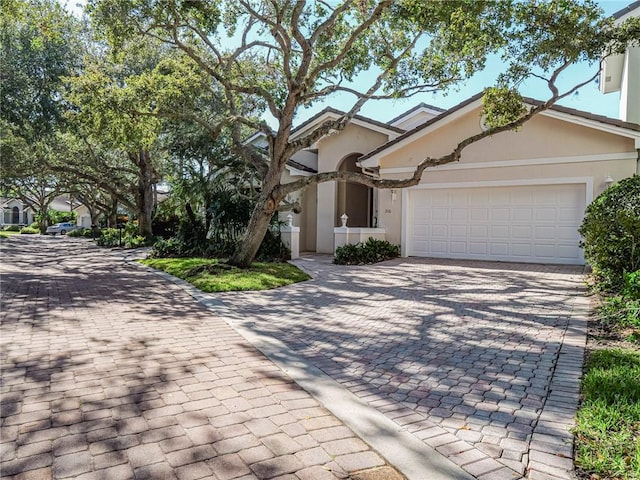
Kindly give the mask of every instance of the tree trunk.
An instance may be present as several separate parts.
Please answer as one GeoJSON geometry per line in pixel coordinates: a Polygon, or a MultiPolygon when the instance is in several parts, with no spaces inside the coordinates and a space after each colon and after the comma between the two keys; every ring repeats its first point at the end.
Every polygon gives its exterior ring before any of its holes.
{"type": "Polygon", "coordinates": [[[261,202],[256,205],[253,211],[248,225],[243,236],[239,246],[229,260],[230,264],[243,268],[248,268],[251,264],[263,240],[271,221],[274,211],[261,202]]]}
{"type": "Polygon", "coordinates": [[[111,228],[117,228],[117,215],[118,201],[116,196],[112,194],[111,197],[111,207],[108,213],[107,226],[111,228]]]}
{"type": "Polygon", "coordinates": [[[255,206],[246,229],[243,235],[239,246],[229,260],[230,264],[243,268],[248,268],[255,257],[269,227],[271,219],[276,211],[279,204],[282,199],[275,196],[274,192],[279,184],[279,180],[281,173],[274,168],[269,171],[262,187],[262,191],[255,206]]]}
{"type": "Polygon", "coordinates": [[[48,220],[47,222],[47,207],[43,208],[45,209],[40,209],[39,215],[40,219],[39,224],[40,233],[43,235],[46,234],[48,220]]]}
{"type": "Polygon", "coordinates": [[[148,237],[152,236],[152,219],[154,203],[153,200],[153,186],[155,182],[155,176],[151,160],[150,153],[146,150],[141,150],[138,154],[137,164],[139,169],[138,178],[138,183],[136,199],[138,226],[138,233],[143,236],[148,237]]]}
{"type": "Polygon", "coordinates": [[[48,223],[48,215],[47,215],[49,207],[51,201],[45,196],[40,196],[38,197],[34,203],[34,205],[37,209],[39,217],[39,228],[42,235],[46,234],[48,223]]]}
{"type": "Polygon", "coordinates": [[[92,205],[90,208],[90,206],[85,204],[87,207],[90,219],[90,224],[92,229],[96,224],[96,215],[97,211],[96,207],[92,205]]]}

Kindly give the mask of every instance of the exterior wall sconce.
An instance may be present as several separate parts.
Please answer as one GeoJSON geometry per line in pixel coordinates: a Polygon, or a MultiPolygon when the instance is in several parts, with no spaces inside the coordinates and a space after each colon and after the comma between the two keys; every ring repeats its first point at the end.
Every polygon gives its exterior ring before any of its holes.
{"type": "Polygon", "coordinates": [[[391,200],[393,204],[397,199],[397,194],[396,190],[391,189],[391,200]]]}
{"type": "Polygon", "coordinates": [[[610,187],[614,181],[614,179],[609,175],[607,175],[606,179],[605,177],[603,184],[604,182],[605,188],[606,188],[610,187]]]}
{"type": "Polygon", "coordinates": [[[341,219],[342,225],[341,225],[344,229],[347,225],[348,215],[347,217],[346,213],[342,213],[344,214],[340,217],[341,219]]]}

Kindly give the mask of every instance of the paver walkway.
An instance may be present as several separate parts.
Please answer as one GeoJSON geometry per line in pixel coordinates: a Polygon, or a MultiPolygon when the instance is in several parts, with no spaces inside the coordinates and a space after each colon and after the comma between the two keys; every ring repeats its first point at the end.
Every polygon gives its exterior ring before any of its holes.
{"type": "Polygon", "coordinates": [[[259,479],[316,480],[346,478],[348,472],[383,465],[384,460],[222,320],[214,316],[179,287],[139,267],[125,265],[118,256],[91,246],[86,242],[67,238],[17,237],[1,243],[2,327],[0,342],[2,419],[0,435],[1,474],[3,478],[108,480],[139,479],[259,479]]]}
{"type": "Polygon", "coordinates": [[[235,323],[265,336],[278,338],[294,351],[404,428],[476,477],[489,480],[526,477],[536,479],[573,478],[573,453],[571,427],[577,404],[586,333],[586,300],[583,295],[582,267],[554,266],[423,259],[400,259],[373,266],[341,267],[330,265],[330,257],[312,256],[294,262],[314,275],[314,280],[273,291],[214,295],[235,312],[235,323]]]}

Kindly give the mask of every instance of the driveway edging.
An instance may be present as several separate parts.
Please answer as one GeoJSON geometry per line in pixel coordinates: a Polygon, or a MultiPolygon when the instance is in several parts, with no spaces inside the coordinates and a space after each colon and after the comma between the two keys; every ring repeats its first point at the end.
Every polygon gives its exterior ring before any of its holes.
{"type": "Polygon", "coordinates": [[[558,354],[556,367],[549,386],[549,391],[537,424],[534,428],[530,445],[528,472],[528,478],[542,478],[575,479],[574,452],[574,437],[572,430],[575,425],[575,416],[580,404],[580,390],[587,336],[587,323],[590,310],[589,298],[585,295],[575,297],[571,311],[568,315],[568,321],[561,348],[558,354]]]}

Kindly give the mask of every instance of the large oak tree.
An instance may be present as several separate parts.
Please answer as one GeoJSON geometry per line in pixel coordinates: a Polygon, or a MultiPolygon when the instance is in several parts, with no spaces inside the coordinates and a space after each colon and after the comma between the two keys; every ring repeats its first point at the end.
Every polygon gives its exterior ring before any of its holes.
{"type": "Polygon", "coordinates": [[[557,79],[571,64],[580,61],[598,61],[604,50],[621,47],[630,35],[638,38],[637,21],[634,28],[614,29],[612,21],[601,17],[601,12],[592,1],[555,0],[450,1],[405,0],[344,0],[339,2],[318,0],[198,0],[92,0],[89,4],[91,15],[114,47],[140,36],[153,38],[184,52],[223,94],[226,111],[210,129],[213,133],[228,129],[237,153],[262,174],[260,193],[243,240],[230,262],[244,267],[252,261],[272,217],[287,194],[314,183],[346,180],[380,188],[397,188],[416,185],[427,167],[459,160],[463,148],[487,136],[515,128],[596,77],[588,78],[561,92],[557,79]],[[501,55],[506,68],[485,97],[488,131],[463,140],[450,154],[437,158],[424,157],[411,176],[403,180],[378,179],[356,172],[322,172],[285,185],[280,181],[287,161],[297,152],[308,147],[328,133],[343,129],[366,102],[450,89],[484,68],[490,55],[501,55]],[[344,115],[300,137],[290,138],[297,112],[304,107],[329,100],[336,93],[351,94],[353,101],[344,115]],[[534,77],[548,84],[549,98],[536,106],[525,106],[516,92],[519,84],[534,77]],[[266,154],[242,143],[247,129],[263,132],[269,140],[266,154]],[[263,106],[275,127],[245,114],[243,106],[247,104],[263,106]]]}
{"type": "Polygon", "coordinates": [[[46,165],[57,152],[52,146],[56,132],[64,126],[64,116],[67,106],[62,96],[64,88],[64,76],[73,74],[78,69],[81,62],[81,52],[79,39],[80,23],[53,0],[3,1],[0,13],[0,125],[1,160],[0,165],[0,188],[4,194],[19,198],[34,209],[38,215],[42,233],[46,230],[47,209],[55,197],[67,189],[68,179],[51,171],[46,165]]]}

